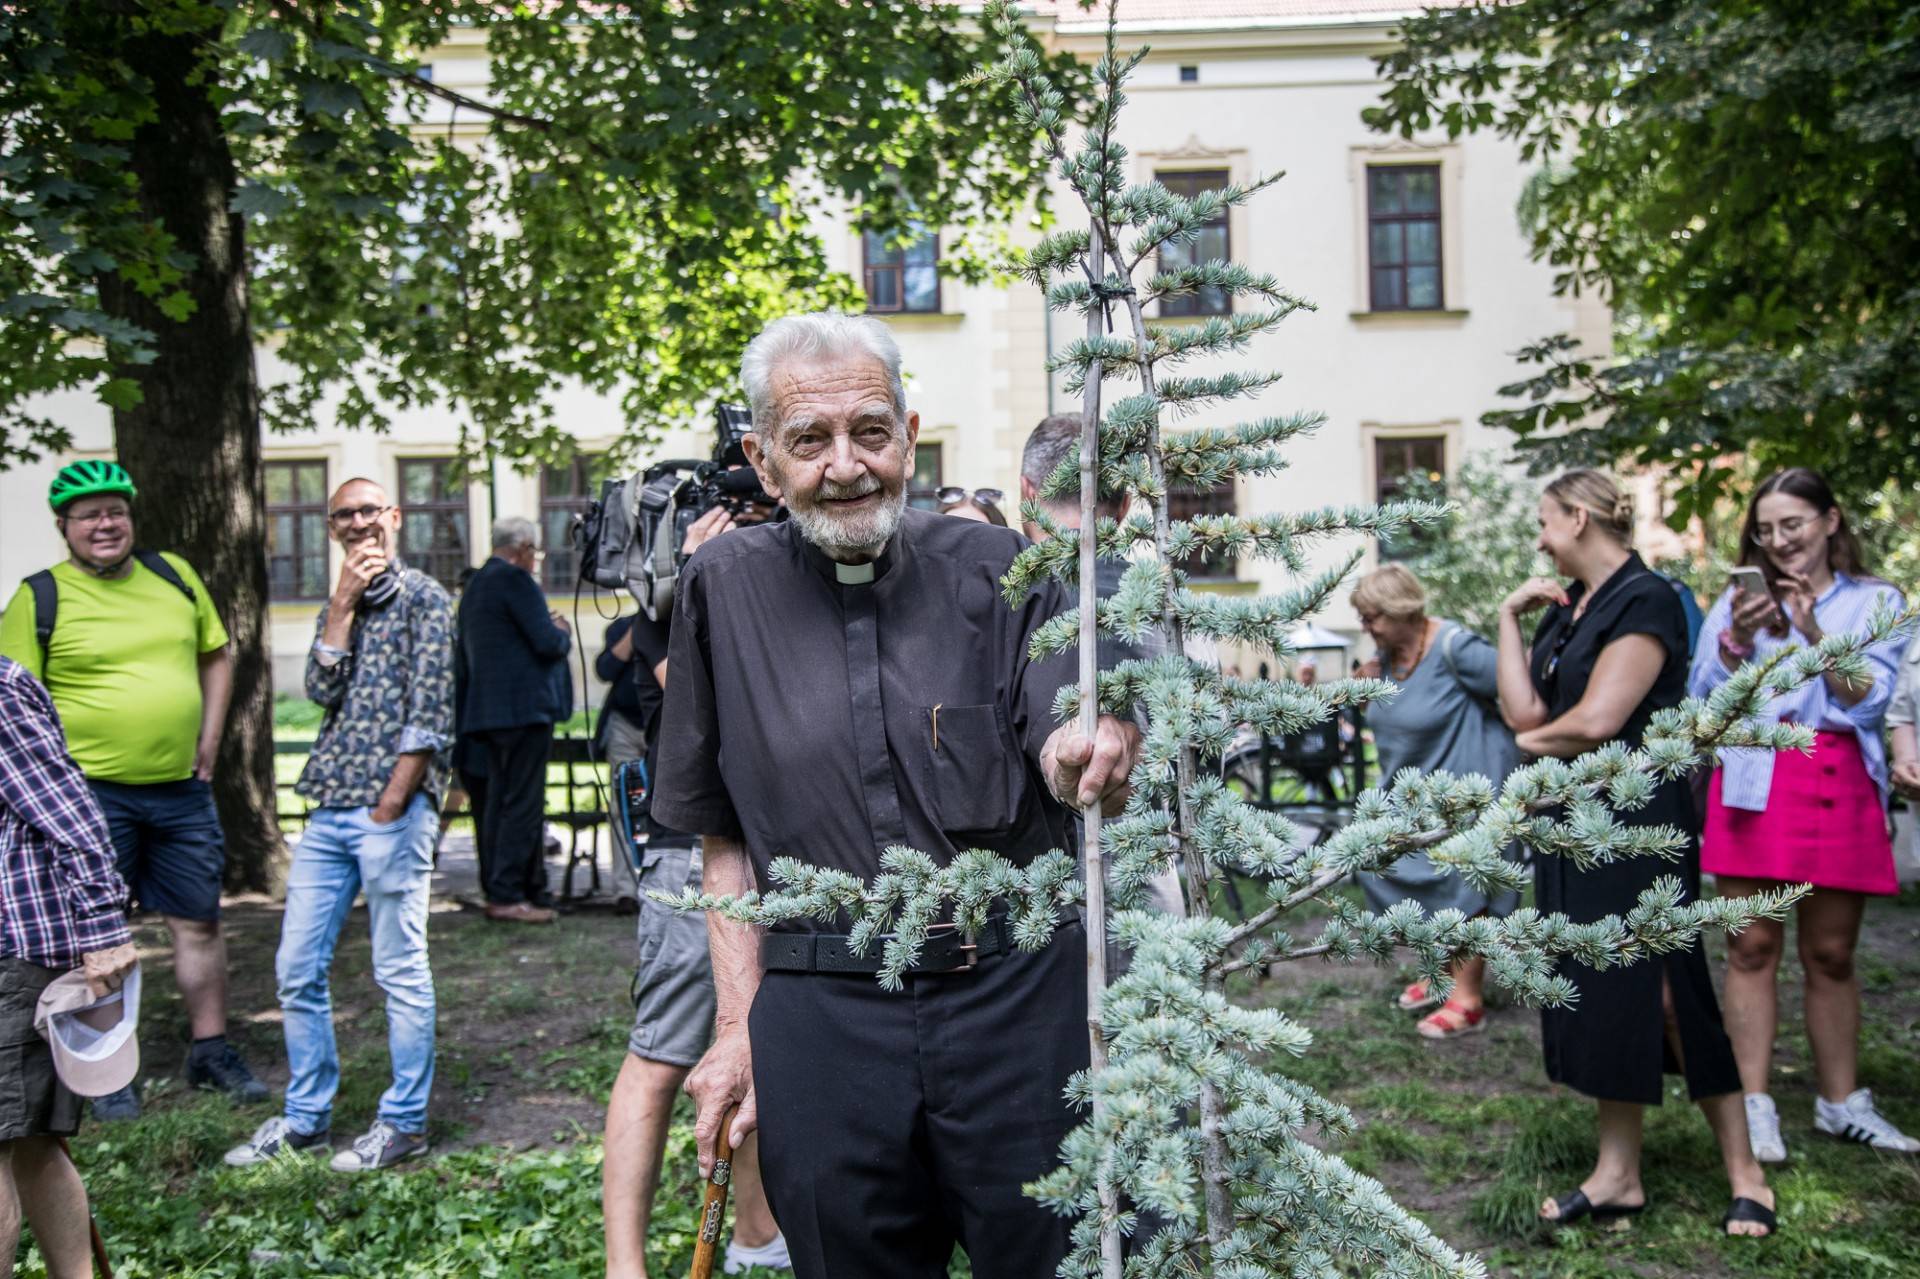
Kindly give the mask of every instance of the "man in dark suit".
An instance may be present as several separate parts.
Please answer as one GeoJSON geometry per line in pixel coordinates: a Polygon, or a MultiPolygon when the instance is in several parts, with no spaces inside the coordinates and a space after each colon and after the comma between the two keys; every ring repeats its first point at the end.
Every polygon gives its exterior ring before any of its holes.
{"type": "Polygon", "coordinates": [[[571,711],[571,682],[565,665],[572,634],[565,618],[549,609],[535,574],[539,557],[535,524],[521,517],[504,517],[492,526],[492,557],[475,574],[462,595],[455,663],[459,735],[467,741],[487,780],[474,805],[487,917],[500,922],[550,923],[543,861],[545,775],[554,724],[571,711]]]}

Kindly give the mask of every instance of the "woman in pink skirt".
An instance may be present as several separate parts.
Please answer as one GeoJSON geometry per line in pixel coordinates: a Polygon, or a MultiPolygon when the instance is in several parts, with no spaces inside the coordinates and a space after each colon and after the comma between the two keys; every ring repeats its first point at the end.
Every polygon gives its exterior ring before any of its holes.
{"type": "MultiPolygon", "coordinates": [[[[1885,1150],[1920,1152],[1920,1145],[1880,1114],[1856,1078],[1861,996],[1852,964],[1867,895],[1893,895],[1897,888],[1886,816],[1890,776],[1882,731],[1903,645],[1896,639],[1869,649],[1867,682],[1852,684],[1834,674],[1770,701],[1765,718],[1805,725],[1817,733],[1813,753],[1726,750],[1711,780],[1701,863],[1730,898],[1796,882],[1814,885],[1795,915],[1798,954],[1805,971],[1805,1015],[1817,1073],[1816,1130],[1885,1150]]],[[[1823,476],[1805,468],[1778,471],[1760,486],[1746,515],[1740,563],[1761,570],[1766,591],[1728,589],[1707,615],[1689,685],[1694,696],[1707,696],[1744,662],[1789,645],[1814,645],[1827,634],[1863,631],[1877,608],[1903,604],[1899,590],[1866,573],[1857,543],[1823,476]]],[[[1764,1163],[1787,1157],[1768,1085],[1777,1018],[1776,976],[1786,930],[1782,923],[1762,920],[1730,940],[1724,1012],[1740,1072],[1753,1152],[1764,1163]]]]}

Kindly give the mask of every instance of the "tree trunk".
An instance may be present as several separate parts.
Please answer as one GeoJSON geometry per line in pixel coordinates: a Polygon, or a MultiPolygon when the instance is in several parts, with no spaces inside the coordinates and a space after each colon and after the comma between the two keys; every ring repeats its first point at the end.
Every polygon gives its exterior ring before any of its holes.
{"type": "Polygon", "coordinates": [[[139,545],[181,553],[203,577],[229,633],[233,660],[233,698],[213,784],[227,845],[227,884],[230,889],[265,890],[273,887],[286,855],[276,816],[271,684],[266,607],[268,590],[257,386],[250,324],[243,220],[228,207],[237,181],[234,161],[206,83],[189,83],[207,39],[219,37],[217,20],[202,32],[128,34],[120,52],[132,69],[150,82],[157,112],[133,137],[131,165],[143,207],[195,261],[183,284],[195,307],[184,323],[171,319],[114,273],[98,279],[105,310],[156,333],[157,357],[151,364],[115,370],[138,381],[144,402],[113,414],[117,452],[140,489],[136,515],[139,545]]]}

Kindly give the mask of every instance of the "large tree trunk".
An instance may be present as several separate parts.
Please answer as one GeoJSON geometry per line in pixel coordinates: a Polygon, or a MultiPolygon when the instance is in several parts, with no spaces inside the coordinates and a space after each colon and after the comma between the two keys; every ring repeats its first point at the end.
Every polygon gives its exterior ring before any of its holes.
{"type": "Polygon", "coordinates": [[[199,33],[130,35],[122,52],[132,68],[151,82],[158,113],[134,135],[131,163],[144,209],[195,259],[184,286],[194,300],[194,312],[184,323],[170,319],[115,274],[98,281],[106,310],[156,333],[158,354],[152,364],[115,371],[138,382],[145,396],[139,407],[113,414],[117,450],[140,490],[136,516],[140,545],[179,552],[203,575],[229,632],[234,663],[233,698],[213,785],[228,847],[227,883],[233,890],[273,888],[286,853],[276,817],[271,685],[266,608],[268,590],[257,387],[250,325],[243,220],[228,207],[236,182],[235,164],[207,85],[188,83],[205,46],[198,37],[218,38],[217,24],[199,33]]]}

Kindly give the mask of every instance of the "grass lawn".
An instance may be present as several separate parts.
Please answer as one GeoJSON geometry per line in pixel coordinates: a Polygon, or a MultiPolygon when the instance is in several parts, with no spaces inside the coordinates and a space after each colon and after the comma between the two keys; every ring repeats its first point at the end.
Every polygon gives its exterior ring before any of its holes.
{"type": "MultiPolygon", "coordinates": [[[[309,1161],[255,1170],[224,1169],[218,1157],[273,1109],[238,1110],[180,1087],[182,1017],[160,926],[147,921],[137,931],[149,977],[143,1011],[147,1115],[131,1126],[88,1125],[74,1144],[120,1276],[598,1276],[602,1271],[598,1201],[601,1113],[624,1049],[633,920],[605,913],[574,914],[549,931],[500,928],[451,902],[437,902],[431,931],[440,1013],[431,1156],[405,1172],[348,1181],[309,1161]]],[[[1548,1238],[1532,1225],[1536,1202],[1577,1185],[1592,1160],[1591,1107],[1545,1083],[1532,1013],[1498,1009],[1487,1034],[1429,1046],[1389,1004],[1403,973],[1305,963],[1239,991],[1241,998],[1285,1008],[1318,1031],[1318,1043],[1291,1071],[1356,1110],[1363,1125],[1344,1151],[1451,1241],[1482,1256],[1496,1276],[1564,1279],[1755,1275],[1821,1279],[1920,1275],[1920,1165],[1812,1135],[1809,1057],[1793,985],[1786,986],[1778,1089],[1792,1160],[1774,1175],[1782,1206],[1781,1237],[1760,1244],[1717,1237],[1726,1194],[1704,1120],[1678,1097],[1649,1116],[1647,1151],[1648,1213],[1618,1230],[1584,1225],[1548,1238]]],[[[1920,1131],[1920,898],[1873,904],[1860,968],[1868,1002],[1862,1077],[1897,1123],[1920,1131]]],[[[365,1129],[386,1079],[383,1011],[370,977],[364,912],[353,914],[340,944],[334,985],[345,1078],[333,1129],[340,1141],[365,1129]]],[[[286,1077],[271,971],[280,911],[266,900],[244,899],[229,906],[236,1039],[276,1089],[286,1077]]],[[[655,1275],[684,1274],[690,1257],[697,1189],[686,1122],[675,1129],[650,1250],[655,1275]]],[[[29,1248],[21,1274],[45,1274],[29,1248]]]]}

